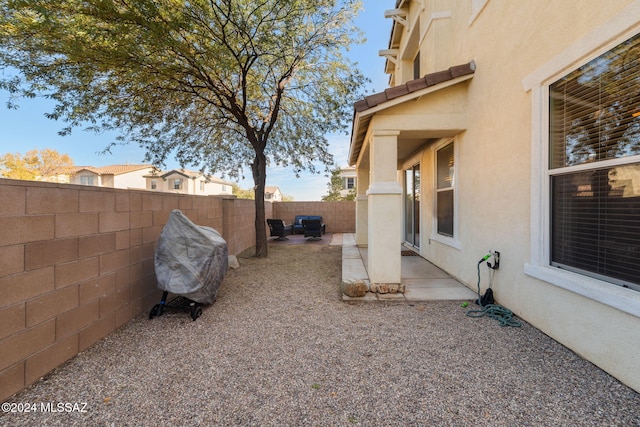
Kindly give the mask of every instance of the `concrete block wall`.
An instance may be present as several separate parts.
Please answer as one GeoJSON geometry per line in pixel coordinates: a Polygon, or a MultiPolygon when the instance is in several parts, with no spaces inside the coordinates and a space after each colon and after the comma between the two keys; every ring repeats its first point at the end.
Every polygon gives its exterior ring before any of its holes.
{"type": "Polygon", "coordinates": [[[213,196],[198,196],[0,179],[0,308],[0,401],[4,401],[16,392],[38,379],[157,303],[161,295],[156,286],[154,267],[155,245],[172,209],[181,209],[194,223],[215,228],[229,241],[229,253],[236,254],[255,243],[253,201],[230,199],[213,196]]]}
{"type": "Polygon", "coordinates": [[[326,225],[326,229],[327,233],[355,233],[355,210],[356,204],[352,201],[338,201],[336,202],[277,202],[273,203],[273,209],[272,218],[278,218],[284,220],[286,224],[291,224],[294,220],[296,215],[319,215],[323,217],[323,221],[326,225]]]}
{"type": "MultiPolygon", "coordinates": [[[[221,232],[228,244],[229,254],[237,254],[255,244],[255,205],[253,200],[242,200],[226,196],[198,196],[156,192],[0,179],[0,318],[0,402],[5,400],[137,316],[146,312],[159,301],[161,294],[155,284],[154,257],[157,240],[172,210],[179,209],[196,224],[210,226],[221,232]]],[[[266,202],[265,207],[267,218],[280,217],[290,223],[297,214],[323,215],[329,233],[355,232],[355,202],[266,202]]]]}
{"type": "MultiPolygon", "coordinates": [[[[223,201],[223,209],[225,221],[224,225],[223,234],[228,244],[229,253],[236,254],[251,246],[255,246],[256,237],[255,228],[255,204],[254,200],[238,199],[227,197],[223,201]]],[[[265,203],[267,216],[270,212],[269,203],[265,203]]]]}

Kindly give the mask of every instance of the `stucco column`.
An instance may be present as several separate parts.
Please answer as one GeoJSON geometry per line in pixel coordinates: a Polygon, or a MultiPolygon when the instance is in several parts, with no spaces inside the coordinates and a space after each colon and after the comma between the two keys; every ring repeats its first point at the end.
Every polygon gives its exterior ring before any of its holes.
{"type": "Polygon", "coordinates": [[[403,292],[401,285],[401,261],[400,234],[402,219],[402,187],[397,178],[397,139],[400,131],[374,131],[370,145],[370,184],[367,192],[368,200],[368,271],[372,291],[383,293],[390,292],[403,292]]]}
{"type": "Polygon", "coordinates": [[[368,199],[366,193],[369,187],[369,169],[357,169],[357,176],[356,183],[357,187],[356,200],[356,229],[355,238],[357,246],[367,246],[368,242],[368,199]]]}

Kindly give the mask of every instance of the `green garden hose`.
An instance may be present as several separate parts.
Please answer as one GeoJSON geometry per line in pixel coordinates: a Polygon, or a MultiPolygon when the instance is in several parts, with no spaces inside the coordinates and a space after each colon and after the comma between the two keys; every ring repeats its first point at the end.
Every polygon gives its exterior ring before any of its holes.
{"type": "Polygon", "coordinates": [[[480,294],[480,264],[488,258],[488,256],[486,256],[478,262],[477,269],[478,280],[477,283],[477,290],[478,298],[477,302],[482,309],[480,310],[468,310],[466,314],[468,317],[479,318],[485,316],[495,319],[499,322],[500,326],[504,326],[521,327],[521,323],[513,318],[513,314],[509,309],[497,304],[490,304],[482,305],[482,298],[480,294]]]}

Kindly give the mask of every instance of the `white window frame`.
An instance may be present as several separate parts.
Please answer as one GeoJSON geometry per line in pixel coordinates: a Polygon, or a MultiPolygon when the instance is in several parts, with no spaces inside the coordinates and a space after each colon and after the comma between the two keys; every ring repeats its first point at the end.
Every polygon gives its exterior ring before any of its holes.
{"type": "Polygon", "coordinates": [[[356,187],[355,178],[356,177],[345,177],[344,180],[345,180],[343,189],[348,190],[354,189],[356,187]]]}
{"type": "Polygon", "coordinates": [[[458,185],[457,184],[460,166],[459,159],[459,143],[457,139],[453,138],[449,138],[441,141],[432,147],[433,155],[433,215],[432,213],[433,221],[431,231],[430,240],[458,249],[462,248],[459,238],[459,229],[458,225],[459,221],[458,185]],[[438,225],[437,220],[437,196],[438,192],[437,185],[437,151],[450,144],[453,144],[454,152],[454,171],[452,187],[453,193],[454,214],[453,223],[453,237],[446,236],[438,233],[437,230],[438,225]]]}
{"type": "MultiPolygon", "coordinates": [[[[524,79],[522,83],[525,91],[531,92],[532,108],[531,161],[531,253],[530,261],[523,266],[525,274],[640,318],[640,293],[608,282],[578,273],[551,266],[550,227],[550,201],[549,142],[549,85],[640,32],[637,19],[640,14],[640,2],[634,2],[624,9],[616,16],[561,52],[524,79]]],[[[617,160],[601,162],[603,167],[619,161],[617,160]]]]}

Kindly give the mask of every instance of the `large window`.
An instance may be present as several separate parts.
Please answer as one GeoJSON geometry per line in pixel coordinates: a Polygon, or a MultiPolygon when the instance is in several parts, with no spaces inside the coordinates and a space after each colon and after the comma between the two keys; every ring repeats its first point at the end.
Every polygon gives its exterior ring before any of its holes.
{"type": "Polygon", "coordinates": [[[452,142],[437,150],[436,155],[437,182],[436,183],[436,202],[437,224],[437,233],[444,236],[450,237],[454,237],[454,143],[452,142]]]}
{"type": "Polygon", "coordinates": [[[549,86],[549,165],[551,201],[551,265],[578,272],[624,286],[640,290],[640,34],[626,41],[555,82],[549,86]]]}

